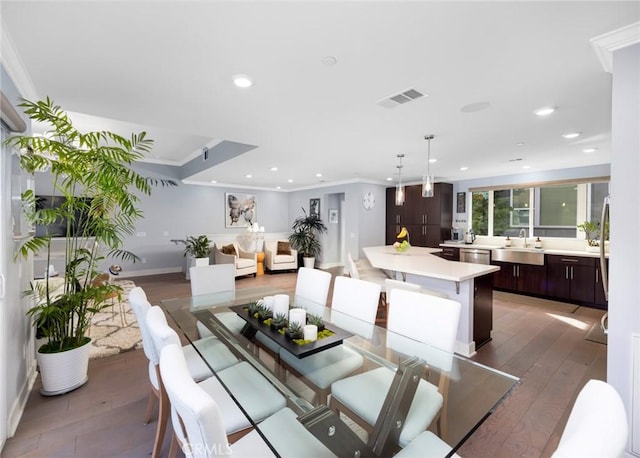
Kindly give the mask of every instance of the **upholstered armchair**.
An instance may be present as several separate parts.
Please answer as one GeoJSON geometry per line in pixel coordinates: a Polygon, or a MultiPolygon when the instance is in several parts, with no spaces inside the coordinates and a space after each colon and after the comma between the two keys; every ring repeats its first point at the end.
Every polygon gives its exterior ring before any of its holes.
{"type": "Polygon", "coordinates": [[[291,248],[289,242],[287,241],[265,240],[264,244],[265,262],[265,266],[269,271],[286,270],[295,270],[298,266],[298,260],[297,251],[291,248]]]}
{"type": "Polygon", "coordinates": [[[257,257],[256,253],[243,251],[236,242],[231,242],[227,244],[216,243],[214,246],[214,256],[215,264],[223,264],[227,263],[235,265],[235,277],[237,277],[252,274],[255,276],[257,271],[257,257]]]}

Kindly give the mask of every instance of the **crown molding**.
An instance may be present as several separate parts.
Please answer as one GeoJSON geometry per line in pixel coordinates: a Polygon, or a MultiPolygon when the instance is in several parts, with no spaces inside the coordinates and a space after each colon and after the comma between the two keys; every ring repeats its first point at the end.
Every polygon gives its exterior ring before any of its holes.
{"type": "Polygon", "coordinates": [[[25,67],[15,47],[11,38],[7,32],[7,28],[2,23],[0,41],[0,60],[4,68],[23,98],[34,100],[38,100],[38,95],[32,80],[25,67]]]}
{"type": "Polygon", "coordinates": [[[637,22],[621,28],[598,36],[590,39],[591,44],[605,72],[612,73],[612,56],[613,52],[623,48],[640,42],[640,22],[637,22]]]}

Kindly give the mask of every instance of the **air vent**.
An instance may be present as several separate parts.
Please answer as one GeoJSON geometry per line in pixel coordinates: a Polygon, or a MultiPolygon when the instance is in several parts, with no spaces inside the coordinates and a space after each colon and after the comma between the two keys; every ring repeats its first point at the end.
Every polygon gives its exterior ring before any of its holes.
{"type": "Polygon", "coordinates": [[[421,98],[426,95],[415,89],[409,89],[402,92],[382,99],[375,103],[381,106],[387,108],[393,108],[398,106],[415,100],[421,98]]]}

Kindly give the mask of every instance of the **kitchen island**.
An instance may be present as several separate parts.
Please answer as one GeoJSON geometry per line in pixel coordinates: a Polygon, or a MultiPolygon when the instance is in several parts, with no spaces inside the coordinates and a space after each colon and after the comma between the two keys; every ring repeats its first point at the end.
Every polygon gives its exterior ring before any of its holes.
{"type": "Polygon", "coordinates": [[[398,252],[391,246],[363,247],[366,257],[374,267],[394,272],[397,279],[402,280],[444,293],[451,299],[460,302],[462,306],[455,351],[463,356],[472,356],[479,347],[491,339],[492,319],[492,273],[501,269],[496,266],[450,261],[437,256],[441,249],[418,247],[411,247],[405,252],[398,252]]]}

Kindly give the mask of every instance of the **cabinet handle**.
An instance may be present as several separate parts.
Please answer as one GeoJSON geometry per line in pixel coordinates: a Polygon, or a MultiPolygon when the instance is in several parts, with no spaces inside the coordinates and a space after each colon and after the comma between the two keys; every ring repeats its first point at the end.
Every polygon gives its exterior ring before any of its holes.
{"type": "Polygon", "coordinates": [[[572,281],[574,277],[574,273],[573,266],[571,266],[571,279],[572,281]]]}
{"type": "Polygon", "coordinates": [[[567,266],[565,266],[565,279],[568,280],[569,278],[568,271],[569,267],[567,266]]]}
{"type": "Polygon", "coordinates": [[[595,274],[596,274],[595,278],[595,282],[598,283],[599,283],[599,272],[596,268],[595,274]]]}
{"type": "Polygon", "coordinates": [[[516,267],[514,264],[512,267],[512,276],[514,277],[518,276],[516,274],[516,267]]]}
{"type": "Polygon", "coordinates": [[[562,258],[561,258],[561,261],[564,262],[578,263],[580,261],[576,259],[562,258]]]}
{"type": "Polygon", "coordinates": [[[517,277],[520,277],[520,272],[519,265],[516,266],[517,270],[517,277]]]}

